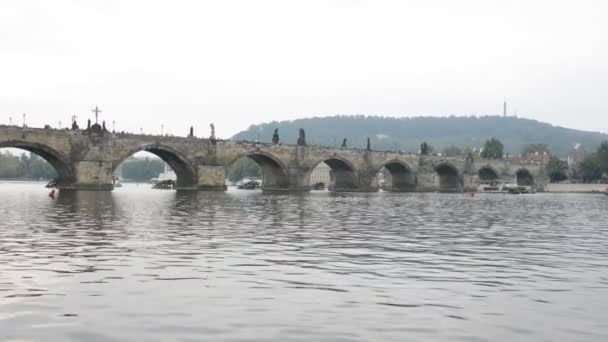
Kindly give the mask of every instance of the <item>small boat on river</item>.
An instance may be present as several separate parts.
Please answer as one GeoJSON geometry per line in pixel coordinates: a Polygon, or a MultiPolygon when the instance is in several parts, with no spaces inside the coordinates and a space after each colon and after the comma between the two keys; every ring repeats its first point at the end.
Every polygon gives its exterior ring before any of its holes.
{"type": "Polygon", "coordinates": [[[112,177],[113,186],[114,188],[118,188],[122,187],[122,183],[120,182],[120,178],[115,176],[112,177]]]}
{"type": "Polygon", "coordinates": [[[55,177],[54,179],[51,179],[45,186],[45,188],[53,188],[57,187],[58,183],[58,181],[55,177]]]}
{"type": "Polygon", "coordinates": [[[515,184],[515,183],[504,182],[499,180],[491,180],[487,181],[479,181],[477,188],[477,192],[494,193],[522,194],[531,194],[535,193],[535,189],[533,185],[527,185],[529,186],[515,184]]]}
{"type": "Polygon", "coordinates": [[[152,189],[168,189],[170,190],[175,188],[175,181],[170,179],[166,180],[164,180],[156,182],[152,187],[152,189]]]}
{"type": "Polygon", "coordinates": [[[258,180],[256,180],[254,179],[237,186],[238,189],[252,190],[256,190],[261,188],[261,182],[258,180]]]}

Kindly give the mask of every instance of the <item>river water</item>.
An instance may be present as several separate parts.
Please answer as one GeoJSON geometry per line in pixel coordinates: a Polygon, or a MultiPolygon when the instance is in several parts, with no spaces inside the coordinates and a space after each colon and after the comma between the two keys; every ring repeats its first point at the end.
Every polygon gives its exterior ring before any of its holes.
{"type": "Polygon", "coordinates": [[[225,193],[179,193],[129,185],[111,192],[63,192],[53,201],[40,183],[0,183],[0,340],[32,341],[419,341],[608,341],[608,196],[555,194],[515,195],[467,194],[334,194],[327,192],[291,195],[232,190],[225,193]]]}

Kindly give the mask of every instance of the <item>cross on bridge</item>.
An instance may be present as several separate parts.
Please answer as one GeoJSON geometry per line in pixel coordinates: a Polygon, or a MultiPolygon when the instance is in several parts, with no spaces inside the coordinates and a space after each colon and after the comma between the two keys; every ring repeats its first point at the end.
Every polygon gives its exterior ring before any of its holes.
{"type": "Polygon", "coordinates": [[[97,107],[99,106],[97,106],[91,111],[95,113],[95,123],[98,123],[98,117],[99,113],[103,112],[97,107]]]}

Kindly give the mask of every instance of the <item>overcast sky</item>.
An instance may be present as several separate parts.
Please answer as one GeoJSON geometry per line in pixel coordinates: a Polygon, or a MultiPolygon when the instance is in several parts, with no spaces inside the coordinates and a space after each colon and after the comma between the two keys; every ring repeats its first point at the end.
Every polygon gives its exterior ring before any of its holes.
{"type": "Polygon", "coordinates": [[[339,114],[385,115],[389,116],[501,114],[503,97],[508,98],[509,113],[578,129],[608,131],[608,1],[425,0],[421,1],[288,0],[208,1],[32,1],[17,0],[0,2],[0,123],[8,123],[9,115],[19,124],[25,111],[29,126],[68,124],[71,115],[78,114],[82,126],[96,104],[110,127],[113,119],[118,130],[160,132],[161,123],[173,134],[186,135],[190,124],[195,126],[197,135],[209,135],[209,123],[214,122],[218,136],[226,138],[252,124],[270,121],[339,114]]]}

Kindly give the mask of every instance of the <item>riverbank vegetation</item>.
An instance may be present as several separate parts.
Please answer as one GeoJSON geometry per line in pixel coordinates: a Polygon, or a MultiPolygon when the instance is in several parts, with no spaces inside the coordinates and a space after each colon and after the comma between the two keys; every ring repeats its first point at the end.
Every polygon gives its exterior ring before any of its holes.
{"type": "MultiPolygon", "coordinates": [[[[57,177],[57,173],[53,166],[41,157],[33,153],[23,153],[19,155],[15,155],[5,151],[0,151],[0,179],[31,180],[50,180],[57,177]]],[[[140,159],[135,158],[127,160],[123,164],[122,178],[137,182],[144,182],[157,177],[164,171],[164,162],[156,158],[146,158],[140,159]]]]}
{"type": "Polygon", "coordinates": [[[593,181],[604,180],[608,179],[608,141],[604,141],[600,146],[595,152],[587,156],[580,164],[578,169],[580,177],[585,181],[589,182],[593,181]]]}
{"type": "Polygon", "coordinates": [[[161,159],[153,158],[145,157],[147,158],[140,159],[136,158],[130,159],[124,162],[122,168],[122,178],[128,181],[141,182],[145,182],[158,177],[164,170],[164,163],[161,159]]]}
{"type": "Polygon", "coordinates": [[[20,155],[14,155],[7,152],[0,151],[0,179],[38,180],[49,180],[54,178],[58,175],[55,170],[47,161],[35,154],[31,153],[24,153],[20,155]]]}
{"type": "Polygon", "coordinates": [[[230,181],[235,182],[239,181],[247,177],[261,177],[262,171],[259,165],[249,157],[243,157],[233,163],[228,169],[227,176],[230,181]]]}

